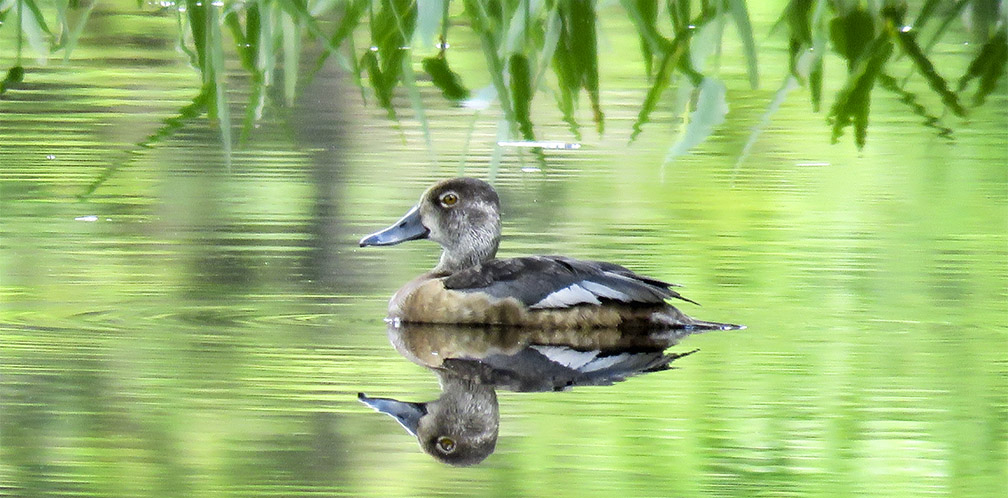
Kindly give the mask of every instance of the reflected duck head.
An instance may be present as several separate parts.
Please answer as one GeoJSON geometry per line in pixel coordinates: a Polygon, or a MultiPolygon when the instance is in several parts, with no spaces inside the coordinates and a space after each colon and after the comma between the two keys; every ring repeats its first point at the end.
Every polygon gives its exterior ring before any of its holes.
{"type": "Polygon", "coordinates": [[[407,241],[426,238],[436,242],[444,249],[434,273],[448,273],[471,267],[494,258],[499,244],[501,230],[499,197],[491,185],[484,181],[473,178],[455,178],[438,182],[424,192],[418,203],[393,225],[361,239],[360,247],[392,245],[407,241]]]}
{"type": "Polygon", "coordinates": [[[457,466],[469,466],[481,462],[494,451],[498,435],[499,423],[499,413],[496,395],[491,387],[463,379],[442,377],[442,396],[437,400],[425,403],[406,402],[388,398],[372,398],[362,393],[358,393],[358,399],[367,406],[393,417],[412,435],[416,437],[422,449],[441,462],[457,466]]]}

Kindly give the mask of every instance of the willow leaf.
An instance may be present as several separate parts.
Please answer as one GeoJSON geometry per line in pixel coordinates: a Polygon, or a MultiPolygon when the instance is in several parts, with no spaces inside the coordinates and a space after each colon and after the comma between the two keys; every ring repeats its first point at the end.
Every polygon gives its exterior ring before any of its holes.
{"type": "Polygon", "coordinates": [[[865,10],[859,8],[853,10],[842,16],[834,18],[830,23],[830,37],[834,50],[847,60],[849,71],[853,69],[863,57],[872,57],[872,53],[867,51],[872,44],[876,37],[873,16],[865,10]]]}
{"type": "Polygon", "coordinates": [[[428,150],[432,150],[432,141],[429,124],[418,86],[417,85],[411,59],[407,57],[402,59],[402,72],[404,85],[415,115],[420,124],[428,150]]]}
{"type": "Polygon", "coordinates": [[[939,117],[930,113],[925,106],[921,104],[915,94],[904,89],[894,77],[884,73],[880,75],[878,80],[881,87],[897,95],[902,103],[908,106],[913,113],[923,119],[923,124],[927,127],[934,129],[939,137],[951,140],[952,136],[953,130],[943,125],[939,117]]]}
{"type": "Polygon", "coordinates": [[[867,56],[859,60],[855,65],[843,88],[838,93],[837,98],[830,111],[829,118],[833,121],[832,134],[832,142],[836,143],[846,127],[852,125],[855,129],[855,142],[858,148],[863,148],[866,139],[870,98],[871,90],[884,65],[891,55],[893,50],[893,43],[885,37],[880,37],[870,44],[866,50],[867,56]]]}
{"type": "Polygon", "coordinates": [[[667,39],[658,31],[656,23],[656,15],[646,8],[642,8],[640,4],[644,2],[636,0],[621,0],[621,3],[643,40],[647,43],[650,53],[655,54],[659,53],[663,54],[671,50],[671,42],[667,39]]]}
{"type": "Polygon", "coordinates": [[[756,44],[754,38],[749,14],[744,0],[728,0],[729,7],[729,11],[733,19],[742,42],[747,64],[747,72],[751,88],[755,89],[759,86],[759,81],[757,63],[756,44]]]}
{"type": "Polygon", "coordinates": [[[63,49],[64,60],[68,61],[79,40],[85,26],[94,8],[98,2],[82,2],[68,1],[64,3],[57,2],[57,9],[59,9],[62,20],[62,27],[59,41],[54,50],[63,49]]]}
{"type": "Polygon", "coordinates": [[[966,73],[960,78],[958,85],[958,91],[962,91],[974,79],[979,78],[979,84],[973,100],[973,105],[978,106],[982,104],[990,93],[996,88],[998,80],[1004,76],[1006,64],[1008,60],[1008,31],[1003,27],[982,47],[967,69],[966,73]]]}
{"type": "MultiPolygon", "coordinates": [[[[345,41],[351,38],[354,29],[360,26],[363,15],[370,4],[369,0],[351,0],[344,3],[344,10],[337,27],[329,38],[328,43],[316,62],[313,73],[318,71],[324,64],[328,58],[336,52],[337,48],[341,47],[345,41]]],[[[357,67],[356,57],[353,57],[351,62],[357,67]]]]}
{"type": "Polygon", "coordinates": [[[633,126],[633,130],[630,137],[630,142],[633,142],[642,131],[642,126],[648,122],[650,114],[655,108],[661,95],[667,87],[674,65],[672,60],[674,55],[669,51],[661,60],[658,67],[651,85],[646,95],[639,112],[638,117],[633,126]]]}
{"type": "Polygon", "coordinates": [[[207,54],[206,50],[207,46],[206,33],[207,22],[206,17],[206,7],[201,1],[191,0],[187,0],[187,7],[186,11],[190,30],[196,54],[196,64],[198,69],[202,72],[207,65],[207,54]]]}
{"type": "Polygon", "coordinates": [[[286,104],[289,106],[293,105],[296,94],[299,62],[301,50],[301,26],[295,17],[285,13],[281,17],[282,34],[281,43],[284,59],[283,70],[284,95],[286,104]]]}
{"type": "Polygon", "coordinates": [[[823,68],[823,63],[822,58],[817,56],[815,61],[813,61],[809,73],[808,82],[810,93],[810,99],[812,106],[814,112],[819,112],[821,106],[822,96],[823,68]]]}
{"type": "Polygon", "coordinates": [[[21,6],[26,6],[29,10],[34,21],[40,30],[51,37],[52,33],[47,25],[44,17],[37,3],[32,0],[19,0],[21,6]]]}
{"type": "Polygon", "coordinates": [[[571,17],[573,32],[573,53],[581,74],[580,83],[588,93],[593,112],[593,117],[599,133],[604,132],[604,115],[601,109],[599,87],[596,17],[596,6],[594,1],[582,1],[572,3],[571,17]]]}
{"type": "MultiPolygon", "coordinates": [[[[188,104],[180,108],[175,116],[163,120],[163,125],[157,130],[142,141],[135,144],[136,149],[149,149],[171,136],[184,126],[187,121],[197,118],[207,112],[213,90],[209,85],[205,84],[198,95],[188,104]]],[[[80,199],[85,199],[91,195],[106,182],[115,175],[117,171],[131,164],[134,159],[138,157],[137,151],[132,151],[126,160],[112,165],[104,169],[92,183],[88,185],[82,193],[76,196],[80,199]]]]}
{"type": "Polygon", "coordinates": [[[507,69],[497,50],[499,45],[497,40],[500,36],[500,25],[499,12],[493,13],[487,11],[485,3],[475,0],[464,0],[465,12],[474,31],[480,39],[481,45],[494,88],[504,114],[503,121],[513,126],[517,124],[508,87],[504,80],[507,69]]]}
{"type": "MultiPolygon", "coordinates": [[[[579,92],[585,84],[585,74],[590,63],[586,59],[595,57],[595,37],[594,23],[585,21],[587,17],[594,16],[594,12],[584,12],[593,9],[592,2],[565,2],[558,5],[558,11],[561,28],[552,62],[558,84],[557,101],[565,122],[569,124],[572,133],[580,139],[579,127],[575,119],[574,114],[579,92]]],[[[593,62],[596,67],[596,88],[597,86],[597,57],[593,62]]]]}
{"type": "Polygon", "coordinates": [[[642,131],[642,126],[648,122],[651,113],[655,108],[664,90],[668,87],[671,74],[676,67],[680,67],[687,76],[698,83],[704,79],[689,66],[689,39],[691,31],[683,31],[673,40],[670,47],[664,54],[659,64],[655,77],[642,105],[629,140],[633,142],[642,131]]]}
{"type": "Polygon", "coordinates": [[[904,53],[908,56],[925,79],[932,90],[938,93],[943,103],[958,116],[964,116],[966,111],[959,102],[958,97],[950,90],[946,81],[937,72],[934,66],[921,49],[912,33],[897,30],[896,38],[904,53]]]}
{"type": "Polygon", "coordinates": [[[439,88],[446,99],[453,101],[458,101],[467,99],[470,95],[470,91],[462,84],[461,77],[456,73],[451,70],[443,53],[437,56],[427,58],[422,61],[422,67],[430,76],[434,85],[439,88]]]}
{"type": "Polygon", "coordinates": [[[511,91],[515,120],[523,138],[530,141],[535,140],[530,114],[532,96],[531,75],[528,59],[522,54],[512,54],[509,59],[508,66],[510,77],[511,91]]]}
{"type": "Polygon", "coordinates": [[[752,128],[748,139],[737,159],[735,165],[736,172],[748,156],[752,147],[753,147],[762,133],[770,123],[772,117],[780,108],[786,99],[790,92],[799,87],[799,81],[795,76],[788,74],[784,81],[775,93],[770,103],[757,124],[752,128]]]}
{"type": "Polygon", "coordinates": [[[218,15],[218,7],[212,6],[208,10],[205,18],[207,23],[206,28],[208,50],[207,54],[208,68],[204,69],[204,79],[210,74],[209,82],[213,85],[214,106],[210,108],[209,116],[217,120],[226,161],[230,165],[232,150],[232,135],[230,113],[226,92],[226,77],[225,60],[223,50],[223,35],[218,15]]]}
{"type": "Polygon", "coordinates": [[[391,101],[394,82],[389,83],[390,79],[384,75],[381,68],[375,51],[369,50],[364,53],[361,59],[360,65],[365,69],[368,75],[368,79],[375,94],[376,99],[379,105],[387,111],[389,118],[396,119],[396,113],[391,101]]]}
{"type": "Polygon", "coordinates": [[[722,81],[713,78],[707,77],[700,82],[696,108],[690,113],[689,120],[682,135],[678,141],[670,147],[665,157],[664,165],[669,164],[708,138],[713,132],[716,127],[724,122],[729,109],[726,98],[726,87],[722,81]]]}
{"type": "Polygon", "coordinates": [[[12,86],[20,83],[23,81],[25,72],[23,67],[19,65],[10,68],[5,77],[0,83],[0,95],[2,95],[12,86]]]}
{"type": "Polygon", "coordinates": [[[258,39],[252,37],[258,35],[259,27],[258,4],[252,3],[245,11],[245,27],[239,18],[239,10],[229,10],[224,16],[223,21],[235,42],[235,48],[238,54],[242,67],[251,73],[257,73],[256,64],[256,54],[259,47],[258,39]]]}
{"type": "MultiPolygon", "coordinates": [[[[652,0],[632,0],[624,3],[632,5],[636,11],[634,15],[641,24],[648,26],[649,32],[656,33],[657,29],[656,25],[658,7],[656,2],[652,0]]],[[[639,42],[642,55],[644,59],[646,73],[649,80],[653,77],[653,67],[655,56],[655,50],[652,49],[652,45],[643,31],[638,30],[639,42]]]]}
{"type": "Polygon", "coordinates": [[[424,47],[432,47],[434,44],[434,40],[441,26],[443,12],[447,4],[447,0],[417,0],[417,17],[416,26],[417,38],[424,47]]]}

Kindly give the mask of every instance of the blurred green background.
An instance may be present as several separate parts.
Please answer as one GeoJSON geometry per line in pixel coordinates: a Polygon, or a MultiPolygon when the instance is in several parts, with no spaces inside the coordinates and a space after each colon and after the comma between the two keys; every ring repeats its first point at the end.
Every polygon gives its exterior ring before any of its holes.
{"type": "MultiPolygon", "coordinates": [[[[397,93],[398,124],[381,107],[362,103],[352,75],[331,58],[312,79],[302,79],[293,103],[268,106],[227,155],[216,121],[199,118],[172,123],[203,83],[179,48],[175,13],[124,1],[97,4],[69,61],[49,58],[0,99],[0,494],[15,496],[523,496],[1002,496],[1008,485],[1008,98],[1003,79],[984,104],[956,123],[951,140],[939,136],[891,92],[873,95],[869,141],[861,151],[849,140],[829,146],[831,129],[809,106],[807,89],[797,89],[782,103],[742,162],[738,159],[789,69],[783,34],[769,34],[782,6],[749,5],[765,83],[753,91],[739,39],[726,35],[717,76],[727,85],[728,114],[709,139],[670,163],[665,156],[683,129],[673,90],[659,102],[644,133],[627,145],[650,82],[642,76],[638,32],[617,7],[600,21],[598,50],[606,133],[585,128],[577,141],[548,94],[539,94],[531,111],[538,139],[581,143],[579,150],[543,150],[544,162],[521,149],[497,148],[499,111],[461,108],[443,100],[431,82],[419,81],[431,146],[404,93],[397,93]],[[496,453],[474,469],[447,468],[431,459],[393,422],[356,402],[357,391],[412,400],[432,400],[438,392],[435,376],[402,358],[389,346],[382,317],[393,290],[435,263],[437,247],[425,241],[387,249],[358,249],[358,238],[397,219],[432,181],[459,174],[492,178],[502,197],[505,221],[501,256],[553,253],[618,262],[647,275],[684,284],[683,293],[705,306],[682,306],[693,317],[748,324],[748,330],[692,336],[675,349],[701,351],[676,362],[677,370],[639,377],[617,385],[541,394],[500,393],[501,431],[496,453]]],[[[460,30],[451,44],[452,65],[473,89],[490,86],[478,37],[460,30]]],[[[970,63],[969,36],[955,27],[935,51],[950,79],[970,63]]],[[[231,113],[240,117],[255,90],[232,53],[227,54],[231,113]]],[[[826,56],[823,95],[832,96],[844,85],[842,58],[826,56]]],[[[913,80],[928,109],[944,113],[924,81],[913,80]]],[[[15,40],[5,31],[0,56],[13,52],[15,40]]],[[[578,120],[591,123],[591,107],[582,101],[578,120]]]]}

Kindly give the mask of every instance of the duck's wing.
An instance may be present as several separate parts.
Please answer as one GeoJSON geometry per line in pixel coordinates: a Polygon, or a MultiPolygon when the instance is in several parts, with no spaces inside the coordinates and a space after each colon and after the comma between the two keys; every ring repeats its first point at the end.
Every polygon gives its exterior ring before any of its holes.
{"type": "Polygon", "coordinates": [[[577,386],[599,386],[610,385],[636,375],[670,369],[672,361],[692,353],[692,351],[683,354],[667,353],[661,350],[621,351],[604,352],[599,350],[583,351],[564,346],[537,345],[533,344],[513,354],[493,354],[478,359],[466,358],[446,358],[441,367],[469,377],[478,378],[482,383],[517,392],[543,392],[564,390],[577,386]]]}
{"type": "Polygon", "coordinates": [[[494,260],[448,275],[443,281],[445,288],[465,292],[481,292],[500,299],[512,297],[532,309],[549,309],[564,308],[580,304],[600,304],[605,301],[613,301],[627,304],[661,304],[672,298],[693,302],[671,289],[672,284],[639,275],[622,266],[610,263],[580,260],[559,256],[535,256],[528,257],[494,260]]]}

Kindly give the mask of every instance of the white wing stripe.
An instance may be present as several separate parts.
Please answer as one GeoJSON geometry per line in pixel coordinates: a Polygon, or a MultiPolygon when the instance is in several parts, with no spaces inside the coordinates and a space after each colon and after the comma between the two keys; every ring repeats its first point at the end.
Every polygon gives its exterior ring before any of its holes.
{"type": "Polygon", "coordinates": [[[625,293],[602,284],[590,281],[583,281],[579,284],[591,292],[596,296],[604,298],[612,299],[624,302],[629,302],[633,300],[625,293]]]}
{"type": "Polygon", "coordinates": [[[552,362],[567,368],[574,370],[581,370],[583,366],[591,363],[597,359],[598,351],[578,351],[565,346],[554,346],[534,345],[530,347],[543,355],[552,362]]]}
{"type": "MultiPolygon", "coordinates": [[[[576,283],[569,286],[551,293],[536,303],[529,307],[533,309],[546,308],[561,308],[584,303],[597,305],[601,304],[595,294],[576,283]]],[[[583,284],[587,282],[579,282],[583,284]]]]}
{"type": "Polygon", "coordinates": [[[599,356],[601,351],[578,351],[565,346],[550,346],[535,345],[530,346],[551,361],[564,367],[583,373],[590,373],[626,364],[635,356],[629,353],[623,353],[607,356],[599,356]]]}

